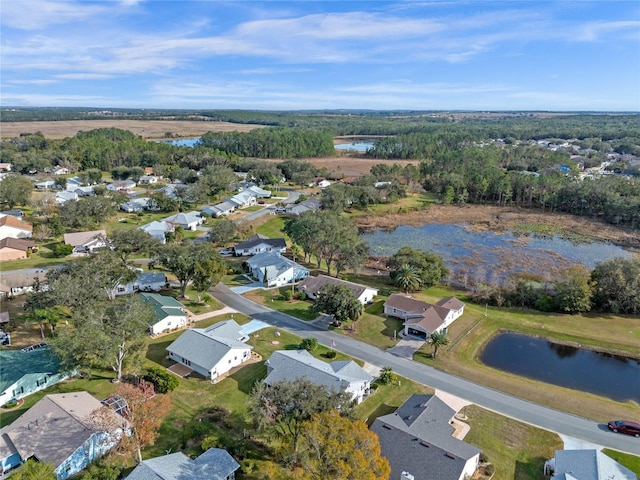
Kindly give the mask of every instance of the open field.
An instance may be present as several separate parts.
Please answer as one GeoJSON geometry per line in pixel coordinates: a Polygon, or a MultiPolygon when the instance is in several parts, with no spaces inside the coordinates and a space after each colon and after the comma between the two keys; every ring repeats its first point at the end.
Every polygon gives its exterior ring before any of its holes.
{"type": "Polygon", "coordinates": [[[117,128],[129,131],[144,138],[151,139],[167,138],[167,134],[171,132],[171,137],[194,137],[209,132],[227,132],[232,131],[247,132],[257,128],[263,128],[263,126],[252,124],[237,124],[226,122],[198,121],[156,120],[112,120],[43,121],[35,122],[2,122],[0,130],[0,139],[17,137],[22,133],[33,133],[40,132],[48,139],[58,139],[75,136],[79,131],[87,131],[100,128],[117,128]]]}

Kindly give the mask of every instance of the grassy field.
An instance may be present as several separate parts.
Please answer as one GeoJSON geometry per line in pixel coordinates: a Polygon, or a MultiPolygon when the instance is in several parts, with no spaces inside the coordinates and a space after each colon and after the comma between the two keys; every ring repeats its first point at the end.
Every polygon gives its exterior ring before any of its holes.
{"type": "Polygon", "coordinates": [[[312,305],[312,301],[303,301],[297,300],[287,301],[283,299],[282,294],[283,290],[290,290],[292,287],[281,287],[283,288],[264,290],[262,289],[249,292],[244,295],[247,298],[258,303],[263,304],[268,307],[299,319],[307,321],[313,320],[319,316],[309,310],[312,305]]]}

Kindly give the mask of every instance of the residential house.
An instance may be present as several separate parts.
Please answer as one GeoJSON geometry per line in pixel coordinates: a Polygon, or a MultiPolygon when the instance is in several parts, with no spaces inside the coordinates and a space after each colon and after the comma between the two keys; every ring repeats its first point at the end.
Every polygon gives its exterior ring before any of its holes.
{"type": "Polygon", "coordinates": [[[106,432],[97,426],[93,418],[94,412],[102,407],[101,402],[85,391],[46,395],[11,424],[0,430],[0,469],[5,472],[19,466],[31,457],[38,461],[52,464],[55,468],[57,480],[66,480],[86,468],[88,464],[104,455],[115,446],[117,439],[123,431],[106,432]]]}
{"type": "Polygon", "coordinates": [[[140,177],[139,182],[141,184],[145,184],[149,185],[153,184],[157,184],[159,180],[157,176],[149,175],[144,175],[140,177]]]}
{"type": "Polygon", "coordinates": [[[547,461],[544,466],[544,475],[547,476],[551,475],[551,480],[609,480],[613,479],[618,480],[637,480],[638,476],[630,470],[596,449],[586,449],[582,450],[556,450],[555,457],[547,461]]]}
{"type": "Polygon", "coordinates": [[[36,189],[36,190],[40,190],[47,191],[53,189],[57,189],[58,187],[55,181],[51,180],[47,180],[42,182],[37,183],[34,185],[36,189]]]}
{"type": "Polygon", "coordinates": [[[77,176],[69,178],[66,179],[66,183],[65,190],[69,190],[74,191],[75,189],[83,186],[83,183],[81,179],[77,176]]]}
{"type": "Polygon", "coordinates": [[[205,213],[215,218],[228,215],[234,212],[236,208],[236,205],[228,201],[225,201],[220,203],[213,206],[206,206],[201,208],[201,212],[205,213]]]}
{"type": "Polygon", "coordinates": [[[41,348],[16,350],[0,349],[0,407],[8,402],[15,401],[51,386],[67,378],[69,374],[60,372],[58,359],[53,355],[47,346],[41,348]]]}
{"type": "Polygon", "coordinates": [[[28,258],[30,251],[34,248],[35,244],[34,240],[28,239],[7,237],[0,240],[0,262],[5,261],[28,258]]]}
{"type": "Polygon", "coordinates": [[[335,361],[331,363],[327,363],[313,357],[307,350],[282,350],[274,351],[271,356],[265,363],[267,367],[267,376],[264,381],[269,386],[281,381],[287,381],[294,382],[304,378],[313,384],[321,385],[334,392],[346,392],[358,404],[362,402],[370,390],[370,384],[374,378],[353,361],[335,361]]]}
{"type": "Polygon", "coordinates": [[[416,336],[428,339],[432,333],[444,331],[449,325],[464,313],[464,303],[454,297],[442,299],[435,304],[432,304],[415,299],[409,296],[398,294],[392,294],[387,300],[384,305],[384,313],[388,316],[392,316],[404,320],[404,334],[416,336]]]}
{"type": "Polygon", "coordinates": [[[277,287],[292,283],[307,277],[310,273],[308,269],[285,257],[275,252],[263,252],[255,255],[246,261],[245,264],[250,274],[257,280],[261,282],[268,287],[277,287]]]}
{"type": "Polygon", "coordinates": [[[135,198],[119,206],[120,210],[130,213],[138,212],[146,210],[153,210],[157,208],[154,200],[148,197],[138,197],[140,198],[135,198]]]}
{"type": "Polygon", "coordinates": [[[9,238],[32,238],[33,227],[32,225],[17,218],[11,215],[7,215],[0,217],[0,239],[9,238]]]}
{"type": "Polygon", "coordinates": [[[184,305],[172,297],[160,295],[155,293],[140,293],[143,302],[151,306],[154,311],[154,323],[149,326],[150,334],[155,335],[186,326],[187,322],[187,313],[184,305]]]}
{"type": "Polygon", "coordinates": [[[3,272],[0,278],[0,299],[16,296],[34,291],[37,285],[43,285],[46,280],[46,270],[40,270],[33,273],[27,274],[25,273],[3,272]]]}
{"type": "Polygon", "coordinates": [[[382,454],[390,462],[392,479],[432,480],[462,480],[472,477],[478,466],[481,450],[452,436],[455,430],[451,424],[455,411],[435,395],[413,395],[393,413],[378,417],[371,426],[371,430],[378,435],[382,454]]]}
{"type": "Polygon", "coordinates": [[[159,241],[163,244],[166,244],[166,234],[174,231],[176,226],[163,220],[161,221],[154,221],[139,227],[142,230],[149,234],[153,238],[159,241]]]}
{"type": "Polygon", "coordinates": [[[323,178],[319,178],[314,180],[314,184],[316,187],[325,188],[331,185],[331,182],[328,180],[323,178]]]}
{"type": "Polygon", "coordinates": [[[10,163],[0,163],[0,172],[10,172],[12,169],[12,164],[10,163]]]}
{"type": "Polygon", "coordinates": [[[263,189],[255,185],[252,185],[241,191],[246,192],[248,192],[253,195],[258,199],[269,198],[271,197],[272,193],[271,191],[263,189]]]}
{"type": "Polygon", "coordinates": [[[239,340],[243,335],[241,328],[234,320],[227,320],[203,329],[195,328],[188,329],[167,347],[169,358],[180,364],[185,366],[203,376],[208,378],[215,383],[232,369],[250,360],[253,347],[246,344],[239,340]]]}
{"type": "Polygon", "coordinates": [[[117,191],[128,192],[133,190],[136,186],[136,182],[127,179],[127,180],[114,181],[114,182],[107,185],[107,190],[112,191],[117,191]]]}
{"type": "Polygon", "coordinates": [[[23,221],[24,216],[24,212],[20,209],[9,209],[11,210],[7,210],[0,212],[0,217],[2,217],[8,215],[12,216],[18,219],[19,220],[23,221]]]}
{"type": "Polygon", "coordinates": [[[188,189],[188,185],[183,183],[171,183],[173,184],[169,184],[162,189],[165,195],[169,198],[177,198],[177,191],[182,190],[188,189]]]}
{"type": "Polygon", "coordinates": [[[73,253],[93,253],[95,250],[106,247],[106,230],[97,230],[93,231],[67,233],[63,235],[64,243],[73,247],[73,253]]]}
{"type": "Polygon", "coordinates": [[[246,241],[236,244],[234,248],[234,254],[237,256],[248,256],[257,254],[263,252],[269,252],[286,253],[286,242],[284,238],[274,238],[272,239],[260,234],[255,234],[247,239],[246,241]]]}
{"type": "Polygon", "coordinates": [[[244,190],[234,195],[226,200],[226,201],[236,205],[237,208],[242,208],[251,206],[256,205],[257,201],[256,200],[256,196],[248,190],[244,190]]]}
{"type": "Polygon", "coordinates": [[[69,169],[65,167],[58,166],[53,169],[52,173],[57,176],[64,175],[66,175],[70,173],[69,169]]]}
{"type": "Polygon", "coordinates": [[[179,213],[165,218],[164,221],[172,224],[176,227],[179,226],[186,230],[190,230],[195,231],[197,227],[203,223],[205,219],[201,216],[199,212],[195,211],[191,211],[189,212],[179,213]]]}
{"type": "Polygon", "coordinates": [[[319,199],[315,198],[310,198],[297,204],[290,205],[286,207],[286,214],[299,216],[301,214],[307,211],[316,211],[321,209],[321,203],[319,199]]]}
{"type": "Polygon", "coordinates": [[[310,299],[315,299],[320,289],[326,285],[337,285],[344,286],[350,289],[358,300],[364,305],[370,304],[378,293],[377,289],[359,284],[321,274],[317,276],[308,276],[297,287],[300,292],[304,292],[310,299]]]}
{"type": "Polygon", "coordinates": [[[79,201],[79,196],[75,191],[65,190],[56,192],[55,197],[55,201],[58,205],[62,205],[69,201],[79,201]]]}
{"type": "Polygon", "coordinates": [[[210,448],[199,456],[193,459],[181,452],[172,453],[162,456],[144,460],[127,476],[127,480],[199,480],[203,479],[212,480],[235,480],[235,472],[241,467],[226,450],[217,448],[210,448]]]}
{"type": "Polygon", "coordinates": [[[167,279],[165,274],[161,272],[158,273],[154,272],[145,272],[138,268],[139,272],[135,280],[126,284],[118,284],[114,293],[116,295],[126,295],[138,292],[157,292],[164,288],[166,288],[168,284],[167,279]]]}

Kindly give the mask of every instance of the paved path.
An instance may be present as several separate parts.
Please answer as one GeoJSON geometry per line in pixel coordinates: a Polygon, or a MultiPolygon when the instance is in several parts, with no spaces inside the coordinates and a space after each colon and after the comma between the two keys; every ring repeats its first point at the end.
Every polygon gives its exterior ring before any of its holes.
{"type": "Polygon", "coordinates": [[[304,338],[315,337],[320,343],[376,366],[389,366],[399,375],[448,393],[492,411],[572,438],[640,456],[640,441],[633,437],[610,433],[606,425],[533,403],[489,388],[443,372],[422,364],[389,353],[354,339],[329,331],[318,326],[272,310],[235,294],[222,284],[219,284],[210,291],[218,300],[240,312],[279,328],[287,330],[304,338]]]}

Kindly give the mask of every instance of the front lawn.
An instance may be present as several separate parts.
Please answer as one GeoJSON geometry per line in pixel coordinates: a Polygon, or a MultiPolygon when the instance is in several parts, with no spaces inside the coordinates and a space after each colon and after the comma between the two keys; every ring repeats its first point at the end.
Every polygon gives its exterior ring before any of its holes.
{"type": "Polygon", "coordinates": [[[204,292],[201,295],[202,301],[198,302],[197,292],[189,285],[185,291],[185,298],[180,298],[180,288],[171,286],[169,289],[159,292],[163,295],[174,297],[186,307],[190,311],[195,314],[200,314],[219,310],[224,307],[213,297],[209,294],[204,292]]]}
{"type": "Polygon", "coordinates": [[[313,320],[319,316],[311,311],[312,302],[308,300],[304,301],[298,300],[294,300],[288,301],[283,299],[282,293],[286,290],[291,290],[290,286],[274,289],[257,289],[243,295],[253,301],[264,305],[270,308],[292,316],[299,319],[307,321],[313,320]]]}

